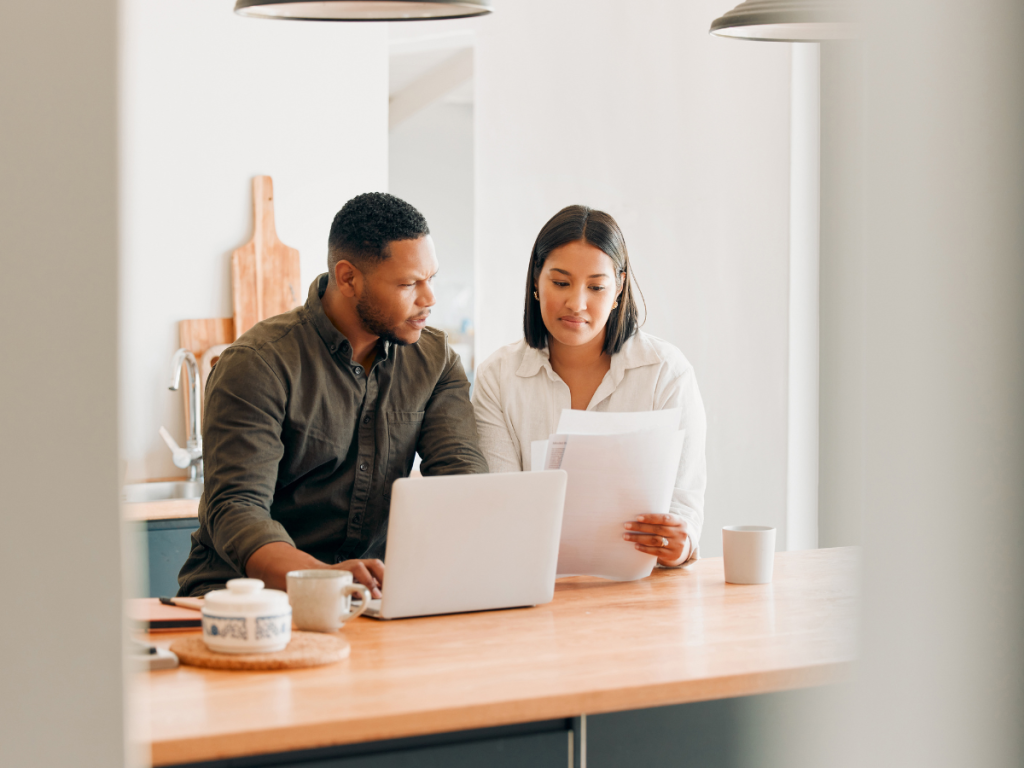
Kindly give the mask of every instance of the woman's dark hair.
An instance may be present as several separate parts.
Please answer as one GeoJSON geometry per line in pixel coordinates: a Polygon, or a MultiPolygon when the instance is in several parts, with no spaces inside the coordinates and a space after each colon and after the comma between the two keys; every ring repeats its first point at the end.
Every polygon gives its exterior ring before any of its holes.
{"type": "Polygon", "coordinates": [[[624,343],[636,333],[639,327],[637,306],[632,289],[634,283],[624,236],[612,216],[585,206],[573,205],[562,209],[545,224],[538,235],[532,250],[527,277],[524,313],[524,337],[532,348],[543,349],[548,345],[548,330],[543,321],[539,301],[533,296],[545,262],[552,251],[570,243],[582,241],[599,249],[611,258],[615,271],[615,285],[622,288],[618,301],[618,307],[611,310],[607,323],[603,352],[611,354],[619,352],[624,343]]]}

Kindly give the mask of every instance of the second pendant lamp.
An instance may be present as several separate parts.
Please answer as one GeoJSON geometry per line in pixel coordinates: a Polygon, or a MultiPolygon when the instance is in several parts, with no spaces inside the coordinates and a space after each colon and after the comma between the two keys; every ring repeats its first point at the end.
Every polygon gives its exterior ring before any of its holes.
{"type": "Polygon", "coordinates": [[[481,15],[491,13],[491,0],[237,0],[234,11],[239,15],[262,18],[316,21],[402,21],[448,19],[481,15]]]}
{"type": "Polygon", "coordinates": [[[810,42],[856,38],[859,34],[859,20],[853,0],[747,0],[714,21],[709,31],[719,36],[753,40],[789,42],[810,42]]]}

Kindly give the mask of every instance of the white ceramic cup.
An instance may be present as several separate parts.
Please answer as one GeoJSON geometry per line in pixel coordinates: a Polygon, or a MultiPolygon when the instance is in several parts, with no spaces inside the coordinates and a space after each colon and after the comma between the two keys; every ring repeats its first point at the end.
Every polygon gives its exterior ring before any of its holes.
{"type": "Polygon", "coordinates": [[[361,584],[355,583],[351,572],[341,570],[315,569],[288,572],[286,576],[288,597],[292,607],[294,624],[301,630],[331,633],[337,632],[345,622],[360,615],[367,607],[371,598],[370,590],[361,584]],[[351,611],[351,596],[357,593],[362,595],[362,604],[356,611],[351,611]]]}
{"type": "Polygon", "coordinates": [[[769,584],[772,579],[775,548],[776,528],[767,526],[727,526],[722,529],[725,581],[734,584],[769,584]]]}

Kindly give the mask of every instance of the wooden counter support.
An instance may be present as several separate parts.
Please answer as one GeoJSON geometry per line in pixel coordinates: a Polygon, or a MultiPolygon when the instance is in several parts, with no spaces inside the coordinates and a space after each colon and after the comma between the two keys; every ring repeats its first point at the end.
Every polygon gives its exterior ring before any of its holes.
{"type": "MultiPolygon", "coordinates": [[[[350,659],[318,669],[270,673],[233,673],[184,668],[146,675],[138,710],[149,714],[137,727],[136,739],[151,741],[154,766],[287,751],[763,693],[838,681],[847,675],[855,654],[857,554],[852,548],[779,553],[771,586],[725,585],[721,559],[705,559],[688,569],[656,571],[649,579],[626,584],[578,577],[559,581],[553,603],[538,608],[385,622],[359,618],[342,631],[353,646],[350,659]]],[[[157,643],[169,642],[164,635],[151,637],[157,643]]]]}

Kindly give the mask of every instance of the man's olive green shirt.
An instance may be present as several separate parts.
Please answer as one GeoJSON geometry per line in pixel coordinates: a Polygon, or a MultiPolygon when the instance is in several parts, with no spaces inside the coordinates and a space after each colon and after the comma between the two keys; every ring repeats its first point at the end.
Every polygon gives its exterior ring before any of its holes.
{"type": "Polygon", "coordinates": [[[351,358],[351,345],[325,315],[320,298],[328,284],[326,273],[312,283],[306,305],[257,324],[224,351],[207,382],[203,426],[205,488],[199,507],[200,528],[192,535],[192,550],[179,575],[180,595],[201,595],[244,573],[247,560],[258,548],[273,542],[287,542],[325,562],[334,563],[361,556],[386,525],[393,481],[409,475],[416,452],[421,455],[423,475],[487,473],[487,463],[480,450],[467,379],[460,361],[442,332],[426,327],[415,345],[381,344],[369,373],[351,358]]]}

